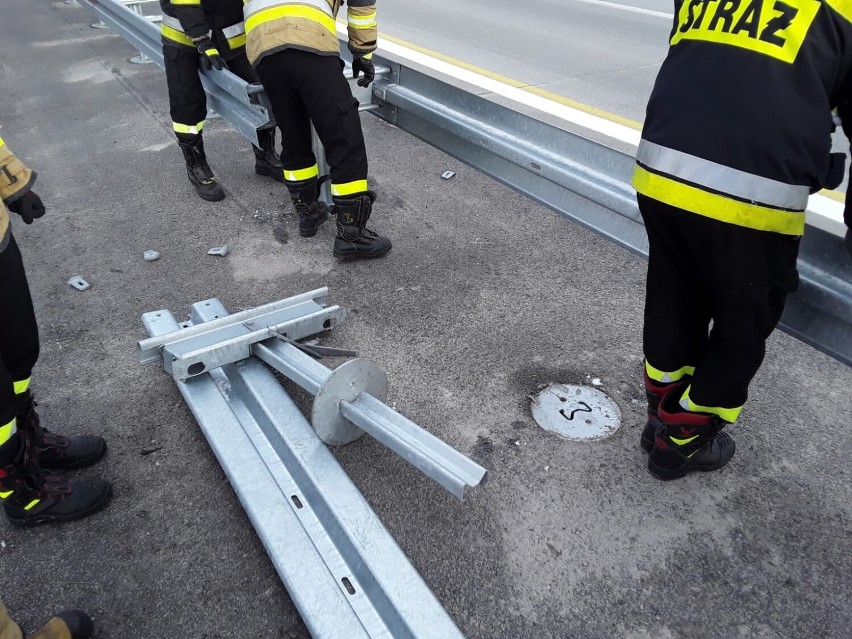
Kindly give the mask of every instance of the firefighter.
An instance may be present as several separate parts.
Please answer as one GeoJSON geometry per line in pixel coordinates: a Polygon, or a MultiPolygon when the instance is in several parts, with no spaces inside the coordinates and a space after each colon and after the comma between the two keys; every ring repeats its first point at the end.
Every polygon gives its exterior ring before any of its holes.
{"type": "Polygon", "coordinates": [[[104,480],[69,480],[45,469],[77,468],[95,463],[106,453],[106,442],[99,436],[64,437],[51,433],[41,426],[30,388],[30,378],[39,353],[38,329],[21,254],[11,231],[8,210],[15,212],[28,224],[45,213],[41,198],[31,189],[37,175],[23,165],[0,139],[0,293],[0,496],[6,516],[12,523],[27,526],[82,517],[101,509],[110,501],[112,486],[104,480]]]}
{"type": "Polygon", "coordinates": [[[58,613],[53,617],[40,629],[30,635],[24,635],[22,630],[10,617],[1,600],[0,602],[0,639],[52,639],[88,639],[92,636],[93,626],[91,618],[84,612],[77,610],[66,610],[58,613]]]}
{"type": "Polygon", "coordinates": [[[662,480],[676,479],[692,471],[710,471],[723,467],[734,456],[735,442],[724,428],[736,421],[746,401],[749,385],[764,359],[765,342],[780,320],[787,295],[798,286],[796,262],[809,194],[839,184],[844,171],[841,156],[831,154],[832,108],[838,105],[852,66],[852,5],[826,0],[743,0],[739,1],[677,0],[668,54],[661,66],[647,108],[633,180],[650,243],[643,339],[649,419],[640,439],[652,474],[662,480]]]}
{"type": "MultiPolygon", "coordinates": [[[[325,149],[330,171],[331,187],[337,230],[333,254],[341,258],[369,258],[383,256],[391,250],[391,241],[366,228],[377,195],[367,187],[368,164],[358,105],[343,74],[335,22],[342,0],[247,0],[244,8],[248,59],[257,70],[272,105],[274,116],[282,130],[282,158],[285,182],[299,217],[300,236],[312,237],[328,214],[318,200],[321,179],[311,141],[312,123],[325,149]]],[[[360,86],[368,87],[375,75],[372,55],[377,45],[377,32],[375,0],[348,0],[348,46],[353,58],[353,72],[360,86]]]]}
{"type": "MultiPolygon", "coordinates": [[[[207,163],[202,134],[207,111],[206,96],[199,75],[199,62],[203,63],[207,69],[228,69],[249,83],[259,81],[245,54],[245,32],[243,22],[241,0],[160,0],[162,11],[161,36],[173,127],[185,159],[189,180],[203,199],[210,201],[221,201],[226,195],[207,163]]],[[[256,173],[283,182],[282,165],[275,152],[275,128],[258,130],[259,147],[253,147],[256,173]]]]}

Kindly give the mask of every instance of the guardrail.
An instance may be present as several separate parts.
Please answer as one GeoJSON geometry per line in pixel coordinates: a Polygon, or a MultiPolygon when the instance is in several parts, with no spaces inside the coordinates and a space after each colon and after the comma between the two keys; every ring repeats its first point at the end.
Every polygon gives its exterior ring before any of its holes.
{"type": "MultiPolygon", "coordinates": [[[[647,239],[630,182],[634,163],[632,156],[525,115],[406,66],[378,53],[373,60],[385,69],[372,85],[372,95],[351,83],[364,109],[374,108],[372,113],[503,183],[634,252],[647,257],[647,239]]],[[[799,291],[789,297],[780,328],[852,367],[852,255],[841,237],[810,226],[801,244],[799,267],[801,277],[799,291]]],[[[244,136],[256,143],[256,129],[272,125],[262,88],[248,84],[229,73],[204,72],[202,78],[213,107],[244,136]]],[[[113,0],[80,0],[139,50],[162,65],[162,53],[157,27],[113,0]]]]}

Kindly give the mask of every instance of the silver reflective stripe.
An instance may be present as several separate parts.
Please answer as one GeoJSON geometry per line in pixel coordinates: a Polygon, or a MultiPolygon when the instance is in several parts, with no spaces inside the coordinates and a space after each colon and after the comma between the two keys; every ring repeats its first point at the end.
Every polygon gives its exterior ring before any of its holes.
{"type": "Polygon", "coordinates": [[[222,32],[227,39],[231,39],[240,35],[245,34],[245,27],[243,21],[233,25],[222,29],[222,32]]]}
{"type": "Polygon", "coordinates": [[[334,17],[331,7],[327,0],[300,0],[296,1],[290,0],[251,0],[244,8],[244,17],[246,20],[254,14],[260,11],[273,7],[291,5],[295,6],[297,5],[313,7],[322,11],[333,19],[334,17]]]}
{"type": "Polygon", "coordinates": [[[701,186],[746,200],[781,208],[800,211],[806,209],[810,190],[808,186],[793,185],[748,173],[679,151],[668,148],[642,139],[636,154],[637,161],[655,171],[701,186]]]}
{"type": "Polygon", "coordinates": [[[162,17],[162,24],[182,33],[186,33],[185,32],[179,20],[176,18],[163,14],[162,17]]]}

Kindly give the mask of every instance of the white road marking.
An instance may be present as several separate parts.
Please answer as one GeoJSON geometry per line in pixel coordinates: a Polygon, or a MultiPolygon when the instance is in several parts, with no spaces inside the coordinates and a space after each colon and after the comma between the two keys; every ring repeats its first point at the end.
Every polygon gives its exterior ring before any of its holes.
{"type": "Polygon", "coordinates": [[[574,0],[572,1],[583,3],[601,6],[614,9],[662,18],[669,20],[673,20],[673,13],[664,12],[610,2],[603,0],[574,0]]]}

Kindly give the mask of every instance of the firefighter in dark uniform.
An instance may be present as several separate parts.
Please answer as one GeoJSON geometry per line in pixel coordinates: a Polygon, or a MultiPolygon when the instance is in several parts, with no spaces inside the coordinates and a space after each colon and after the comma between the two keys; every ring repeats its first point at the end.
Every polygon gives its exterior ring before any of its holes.
{"type": "Polygon", "coordinates": [[[852,5],[832,0],[677,0],[669,52],[660,69],[648,106],[633,180],[650,245],[643,337],[649,420],[641,438],[651,474],[665,481],[693,472],[722,468],[734,456],[735,444],[724,427],[736,421],[747,398],[749,385],[764,359],[765,342],[780,320],[787,295],[797,288],[798,276],[796,262],[809,194],[824,187],[833,188],[842,180],[843,163],[831,153],[832,108],[838,105],[852,69],[852,5]]]}
{"type": "Polygon", "coordinates": [[[8,210],[16,212],[28,225],[46,212],[41,200],[32,190],[36,174],[23,165],[0,139],[0,284],[0,496],[5,514],[14,524],[28,526],[83,517],[105,507],[112,494],[111,484],[101,480],[70,481],[57,474],[45,472],[44,468],[76,468],[97,462],[107,450],[104,440],[96,436],[63,437],[49,432],[41,426],[30,389],[30,378],[39,354],[38,329],[21,254],[11,232],[8,210]]]}
{"type": "MultiPolygon", "coordinates": [[[[333,255],[343,258],[370,258],[385,255],[391,248],[391,241],[366,228],[376,196],[369,188],[367,178],[368,164],[358,105],[343,74],[335,21],[343,0],[247,0],[244,9],[248,58],[259,74],[283,137],[281,158],[284,166],[284,177],[299,218],[300,234],[306,237],[313,236],[326,216],[325,208],[317,202],[321,180],[311,142],[311,122],[315,128],[325,150],[330,170],[331,188],[337,225],[333,255]]],[[[360,86],[369,86],[375,75],[372,55],[377,45],[376,0],[348,0],[348,46],[353,56],[353,70],[360,86]]]]}
{"type": "MultiPolygon", "coordinates": [[[[162,15],[161,31],[166,74],[173,127],[184,155],[189,179],[203,199],[213,201],[221,200],[226,196],[207,163],[202,134],[207,113],[206,96],[199,75],[199,61],[209,69],[228,69],[248,82],[258,82],[258,77],[245,56],[245,31],[243,23],[242,0],[160,0],[162,15]]],[[[256,173],[283,181],[282,166],[275,152],[275,129],[269,128],[258,131],[259,148],[254,147],[256,173]]]]}

